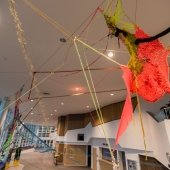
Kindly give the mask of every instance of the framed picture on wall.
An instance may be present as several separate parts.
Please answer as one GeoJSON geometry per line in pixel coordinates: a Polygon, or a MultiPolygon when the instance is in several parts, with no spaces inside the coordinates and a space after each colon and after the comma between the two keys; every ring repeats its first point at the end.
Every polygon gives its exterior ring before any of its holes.
{"type": "Polygon", "coordinates": [[[128,168],[128,170],[137,170],[137,166],[136,161],[132,160],[127,160],[128,168]]]}

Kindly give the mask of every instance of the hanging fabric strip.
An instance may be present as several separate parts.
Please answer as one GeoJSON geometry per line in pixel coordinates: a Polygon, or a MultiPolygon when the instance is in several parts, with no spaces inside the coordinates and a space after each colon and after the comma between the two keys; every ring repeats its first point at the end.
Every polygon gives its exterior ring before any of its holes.
{"type": "Polygon", "coordinates": [[[115,146],[118,144],[120,136],[124,133],[128,125],[128,124],[132,119],[133,108],[132,106],[131,97],[130,88],[132,80],[132,75],[130,69],[126,67],[122,66],[121,67],[121,68],[123,72],[123,77],[125,84],[127,88],[127,95],[123,110],[120,121],[118,128],[118,133],[117,131],[115,146]]]}

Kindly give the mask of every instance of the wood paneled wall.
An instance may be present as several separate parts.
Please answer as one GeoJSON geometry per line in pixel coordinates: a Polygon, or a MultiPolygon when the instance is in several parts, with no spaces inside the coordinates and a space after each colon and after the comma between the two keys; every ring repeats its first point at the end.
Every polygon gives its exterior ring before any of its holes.
{"type": "MultiPolygon", "coordinates": [[[[124,101],[122,101],[120,102],[111,104],[102,108],[101,109],[102,114],[104,122],[105,123],[115,120],[116,120],[120,119],[124,104],[124,101]]],[[[101,124],[101,123],[97,114],[96,111],[92,111],[94,112],[91,112],[91,120],[92,126],[96,126],[101,124]]],[[[135,108],[137,104],[137,102],[136,98],[137,97],[133,98],[132,99],[133,108],[135,109],[135,108]]]]}
{"type": "Polygon", "coordinates": [[[74,115],[67,115],[67,116],[68,123],[67,130],[71,130],[76,129],[83,128],[87,125],[85,121],[86,121],[86,114],[78,114],[74,115]]]}
{"type": "Polygon", "coordinates": [[[83,145],[64,145],[64,153],[63,164],[66,166],[87,166],[87,146],[83,145]]]}
{"type": "MultiPolygon", "coordinates": [[[[96,126],[101,124],[101,123],[95,110],[90,113],[80,114],[72,114],[64,116],[59,117],[58,120],[58,135],[63,137],[68,130],[78,129],[86,127],[89,122],[91,122],[92,126],[96,126]]],[[[124,101],[116,103],[112,104],[111,104],[102,108],[101,109],[104,122],[104,123],[120,119],[124,104],[124,101]]],[[[133,108],[135,109],[137,102],[136,98],[132,98],[133,108]]]]}
{"type": "Polygon", "coordinates": [[[147,157],[147,161],[146,158],[146,156],[140,155],[139,154],[140,162],[141,170],[168,170],[168,168],[164,166],[164,165],[154,158],[152,157],[147,157]]]}
{"type": "Polygon", "coordinates": [[[100,170],[113,170],[113,167],[112,162],[110,162],[103,160],[100,159],[99,162],[100,170]]]}
{"type": "Polygon", "coordinates": [[[86,127],[87,125],[90,121],[89,116],[86,114],[71,114],[73,115],[68,115],[59,117],[58,119],[57,132],[59,136],[64,136],[68,130],[78,129],[86,127]]]}
{"type": "Polygon", "coordinates": [[[93,168],[91,169],[96,170],[97,170],[97,149],[95,148],[93,148],[92,156],[93,160],[93,168]]]}
{"type": "Polygon", "coordinates": [[[63,158],[64,148],[64,144],[60,143],[56,143],[56,153],[54,154],[59,155],[57,158],[58,163],[59,162],[63,162],[63,158]]]}
{"type": "Polygon", "coordinates": [[[66,132],[65,131],[66,120],[66,116],[61,116],[58,118],[57,131],[58,135],[60,136],[64,136],[66,132]]]}

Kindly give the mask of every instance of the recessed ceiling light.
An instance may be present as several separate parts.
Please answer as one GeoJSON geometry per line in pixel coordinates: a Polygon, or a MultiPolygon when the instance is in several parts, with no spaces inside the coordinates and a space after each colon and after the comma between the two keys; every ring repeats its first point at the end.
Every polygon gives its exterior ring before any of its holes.
{"type": "Polygon", "coordinates": [[[31,103],[32,102],[35,100],[31,99],[31,103]]]}
{"type": "Polygon", "coordinates": [[[90,108],[89,104],[88,106],[87,104],[86,108],[90,108]]]}
{"type": "Polygon", "coordinates": [[[84,93],[76,93],[71,95],[77,96],[75,95],[79,96],[77,95],[82,95],[84,93]]]}
{"type": "Polygon", "coordinates": [[[113,55],[115,55],[113,51],[109,51],[107,54],[109,58],[110,57],[111,58],[115,56],[113,55]]]}
{"type": "Polygon", "coordinates": [[[31,107],[31,110],[33,110],[33,107],[31,107]]]}
{"type": "Polygon", "coordinates": [[[62,101],[61,103],[62,107],[64,104],[62,101]]]}
{"type": "Polygon", "coordinates": [[[78,87],[76,87],[75,90],[78,91],[81,89],[78,87]]]}
{"type": "Polygon", "coordinates": [[[31,112],[31,116],[32,115],[35,113],[31,112]]]}
{"type": "Polygon", "coordinates": [[[115,94],[111,93],[110,96],[113,96],[115,94]]]}
{"type": "Polygon", "coordinates": [[[57,112],[56,108],[54,111],[55,112],[57,112]]]}
{"type": "Polygon", "coordinates": [[[73,86],[72,86],[68,89],[74,93],[83,93],[87,90],[84,89],[86,88],[80,85],[75,85],[73,86]]]}

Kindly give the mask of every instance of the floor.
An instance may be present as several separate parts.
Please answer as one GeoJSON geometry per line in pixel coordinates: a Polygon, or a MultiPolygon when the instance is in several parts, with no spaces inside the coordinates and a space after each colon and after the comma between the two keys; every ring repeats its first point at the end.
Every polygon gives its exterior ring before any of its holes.
{"type": "MultiPolygon", "coordinates": [[[[81,167],[64,167],[63,165],[59,165],[55,166],[53,163],[52,155],[51,153],[47,153],[31,152],[33,153],[28,153],[22,154],[20,163],[25,166],[24,167],[22,170],[90,170],[89,168],[81,167]]],[[[17,170],[17,169],[18,168],[14,169],[17,170]]]]}

